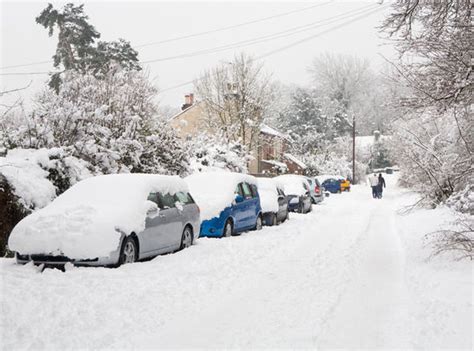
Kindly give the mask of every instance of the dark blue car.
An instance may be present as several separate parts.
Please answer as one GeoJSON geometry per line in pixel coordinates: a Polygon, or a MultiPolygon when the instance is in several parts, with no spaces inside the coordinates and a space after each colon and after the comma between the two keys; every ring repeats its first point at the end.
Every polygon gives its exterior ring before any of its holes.
{"type": "Polygon", "coordinates": [[[321,185],[325,188],[325,190],[330,192],[331,193],[341,193],[341,180],[336,178],[328,178],[324,180],[321,185]]]}
{"type": "Polygon", "coordinates": [[[211,237],[226,237],[238,234],[245,231],[254,229],[261,230],[263,220],[261,206],[255,178],[251,176],[247,175],[229,172],[214,172],[210,173],[201,173],[192,175],[186,178],[191,194],[201,209],[201,217],[202,221],[200,229],[200,236],[211,237]]]}

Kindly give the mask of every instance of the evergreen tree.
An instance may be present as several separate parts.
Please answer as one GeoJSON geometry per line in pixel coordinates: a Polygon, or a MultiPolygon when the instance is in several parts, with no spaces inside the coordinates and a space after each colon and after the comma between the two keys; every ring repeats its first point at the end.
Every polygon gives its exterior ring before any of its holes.
{"type": "MultiPolygon", "coordinates": [[[[49,4],[36,19],[36,22],[48,30],[49,36],[53,35],[55,29],[58,29],[58,42],[55,55],[53,57],[55,69],[63,67],[65,71],[73,70],[82,73],[91,72],[97,77],[103,77],[112,66],[119,64],[123,69],[138,70],[142,69],[138,63],[138,54],[127,41],[120,39],[115,42],[100,42],[94,46],[96,39],[100,39],[100,33],[89,22],[89,18],[84,12],[84,5],[76,5],[69,3],[60,10],[54,9],[52,4],[49,4]]],[[[62,81],[61,72],[55,72],[51,77],[49,84],[51,88],[58,92],[62,81]]]]}

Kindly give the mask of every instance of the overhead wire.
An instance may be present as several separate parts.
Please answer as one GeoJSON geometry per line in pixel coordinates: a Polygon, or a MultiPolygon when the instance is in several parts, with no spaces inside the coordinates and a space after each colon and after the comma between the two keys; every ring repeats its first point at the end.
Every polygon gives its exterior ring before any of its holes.
{"type": "Polygon", "coordinates": [[[367,9],[378,7],[378,5],[371,4],[357,9],[348,11],[340,14],[316,21],[307,24],[294,27],[278,32],[236,42],[202,50],[171,56],[148,60],[141,61],[142,64],[147,64],[172,60],[176,59],[185,58],[225,51],[241,47],[262,43],[290,36],[304,32],[339,21],[346,18],[362,13],[367,9]]]}
{"type": "MultiPolygon", "coordinates": [[[[135,46],[137,48],[145,47],[155,45],[167,43],[201,36],[232,29],[273,19],[286,16],[292,14],[309,10],[329,4],[335,0],[333,0],[322,3],[316,4],[302,8],[289,11],[253,20],[233,25],[226,26],[191,34],[176,37],[153,42],[142,44],[135,46]]],[[[41,61],[24,64],[13,65],[0,67],[0,70],[15,68],[32,66],[50,63],[54,62],[51,59],[46,61],[41,61]]]]}
{"type": "MultiPolygon", "coordinates": [[[[377,6],[377,8],[373,10],[346,21],[340,24],[318,33],[312,35],[292,43],[270,51],[254,58],[256,60],[258,60],[272,55],[290,48],[298,45],[304,42],[311,40],[338,29],[365,18],[369,16],[386,8],[387,4],[383,6],[377,6]]],[[[159,90],[158,94],[168,91],[183,87],[196,82],[204,79],[204,77],[200,77],[192,80],[175,85],[159,90]]]]}

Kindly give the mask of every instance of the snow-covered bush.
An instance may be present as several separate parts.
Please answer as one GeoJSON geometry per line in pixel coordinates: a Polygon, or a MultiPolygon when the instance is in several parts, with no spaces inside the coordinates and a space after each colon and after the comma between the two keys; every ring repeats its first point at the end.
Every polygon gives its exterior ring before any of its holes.
{"type": "Polygon", "coordinates": [[[247,156],[246,149],[244,146],[237,142],[225,142],[224,137],[215,136],[211,136],[207,134],[201,134],[188,141],[188,147],[190,151],[190,173],[217,170],[226,170],[241,173],[248,173],[247,164],[249,160],[249,156],[247,156]]]}
{"type": "Polygon", "coordinates": [[[51,89],[46,89],[38,96],[34,111],[15,124],[11,123],[11,129],[20,125],[19,130],[11,135],[6,132],[7,138],[1,143],[9,148],[17,147],[26,148],[51,148],[60,147],[69,149],[72,155],[88,162],[94,169],[94,173],[147,172],[177,174],[186,172],[188,164],[185,149],[181,147],[179,139],[165,122],[157,117],[157,108],[154,101],[156,89],[142,72],[122,70],[117,66],[101,79],[89,74],[82,75],[72,71],[66,72],[62,77],[61,90],[57,93],[51,89]]]}
{"type": "MultiPolygon", "coordinates": [[[[460,135],[451,111],[440,114],[435,110],[428,110],[423,113],[405,119],[396,125],[396,132],[391,143],[391,152],[402,170],[400,179],[402,184],[412,188],[422,194],[424,199],[422,203],[432,206],[448,200],[451,196],[455,196],[448,202],[455,207],[455,199],[471,201],[469,196],[455,195],[459,192],[468,192],[473,183],[472,157],[460,135]]],[[[469,132],[474,126],[473,122],[466,121],[461,130],[466,131],[466,136],[472,138],[469,132]]],[[[458,208],[468,208],[473,205],[463,204],[458,208]]]]}
{"type": "Polygon", "coordinates": [[[50,203],[55,197],[77,182],[91,176],[87,163],[70,155],[64,149],[56,148],[54,149],[19,149],[9,150],[6,156],[0,158],[0,254],[4,254],[6,243],[11,230],[18,221],[33,211],[44,207],[50,203]]]}

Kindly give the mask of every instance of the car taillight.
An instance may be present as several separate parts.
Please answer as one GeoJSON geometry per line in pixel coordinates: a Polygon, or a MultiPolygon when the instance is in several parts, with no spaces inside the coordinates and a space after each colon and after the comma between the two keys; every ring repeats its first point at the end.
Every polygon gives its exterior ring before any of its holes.
{"type": "Polygon", "coordinates": [[[320,193],[320,188],[317,186],[315,186],[315,193],[319,193],[318,194],[320,193]]]}

